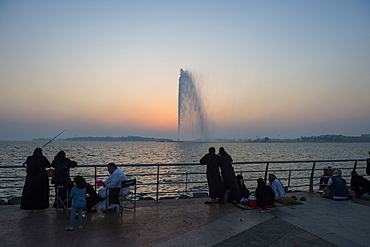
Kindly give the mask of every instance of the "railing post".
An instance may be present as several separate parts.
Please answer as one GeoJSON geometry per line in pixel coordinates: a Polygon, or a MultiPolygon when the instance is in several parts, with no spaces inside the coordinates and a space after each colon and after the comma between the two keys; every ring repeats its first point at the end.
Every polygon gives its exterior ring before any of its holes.
{"type": "Polygon", "coordinates": [[[265,172],[264,180],[266,184],[267,181],[267,176],[269,164],[268,162],[266,165],[265,172]]]}
{"type": "Polygon", "coordinates": [[[157,179],[156,188],[157,186],[156,191],[156,202],[160,201],[159,200],[159,164],[157,167],[157,179]]]}
{"type": "Polygon", "coordinates": [[[286,189],[286,192],[290,191],[289,190],[291,178],[291,170],[289,170],[288,181],[288,185],[286,189]]]}
{"type": "Polygon", "coordinates": [[[186,186],[185,191],[187,194],[188,190],[188,172],[186,172],[186,178],[185,184],[186,186]]]}
{"type": "Polygon", "coordinates": [[[312,193],[313,193],[313,181],[315,166],[316,162],[314,162],[312,167],[310,179],[309,192],[312,193]]]}
{"type": "Polygon", "coordinates": [[[97,177],[97,168],[95,165],[94,170],[94,174],[95,180],[94,185],[95,183],[94,188],[95,186],[95,191],[97,191],[97,183],[96,185],[97,177]]]}
{"type": "Polygon", "coordinates": [[[356,171],[357,166],[357,162],[356,160],[353,168],[353,171],[356,171]]]}

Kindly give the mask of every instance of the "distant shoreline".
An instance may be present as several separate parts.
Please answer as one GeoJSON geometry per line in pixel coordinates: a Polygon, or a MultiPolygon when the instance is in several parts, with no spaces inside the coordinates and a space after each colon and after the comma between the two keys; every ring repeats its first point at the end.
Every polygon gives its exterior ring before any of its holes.
{"type": "MultiPolygon", "coordinates": [[[[112,141],[149,142],[229,142],[234,143],[264,143],[299,142],[303,142],[330,143],[359,143],[370,142],[370,134],[364,134],[360,136],[327,135],[315,136],[308,137],[304,136],[299,138],[291,139],[271,139],[267,137],[263,138],[249,139],[215,139],[204,141],[200,140],[190,141],[179,141],[167,138],[140,137],[140,136],[114,137],[77,137],[62,139],[56,139],[56,141],[112,141]]],[[[46,141],[51,140],[48,138],[36,138],[31,141],[46,141]]]]}

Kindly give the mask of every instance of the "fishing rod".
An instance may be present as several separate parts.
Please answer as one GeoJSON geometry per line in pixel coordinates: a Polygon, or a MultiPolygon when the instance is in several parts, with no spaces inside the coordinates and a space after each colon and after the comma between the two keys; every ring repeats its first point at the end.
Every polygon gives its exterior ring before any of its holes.
{"type": "Polygon", "coordinates": [[[66,128],[65,130],[60,133],[50,140],[44,145],[41,147],[41,149],[48,145],[50,143],[56,138],[67,130],[66,128]]]}

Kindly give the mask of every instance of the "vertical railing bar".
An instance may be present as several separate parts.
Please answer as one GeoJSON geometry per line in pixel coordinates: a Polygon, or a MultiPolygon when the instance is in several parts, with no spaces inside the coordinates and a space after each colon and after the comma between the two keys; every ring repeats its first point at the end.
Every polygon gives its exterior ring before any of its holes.
{"type": "Polygon", "coordinates": [[[188,193],[188,172],[186,172],[186,179],[185,183],[186,189],[185,187],[185,192],[188,193]]]}
{"type": "Polygon", "coordinates": [[[159,164],[157,167],[157,180],[156,187],[157,185],[156,192],[156,202],[160,201],[159,200],[159,164]]]}
{"type": "Polygon", "coordinates": [[[356,160],[353,168],[353,171],[356,171],[357,166],[357,162],[356,160]]]}
{"type": "Polygon", "coordinates": [[[313,182],[314,172],[316,163],[314,160],[311,172],[310,180],[309,191],[311,193],[313,193],[313,182]]]}
{"type": "Polygon", "coordinates": [[[94,169],[94,173],[95,181],[94,185],[95,183],[94,188],[95,186],[95,191],[97,191],[97,183],[96,185],[97,177],[97,168],[95,165],[94,169]]]}
{"type": "Polygon", "coordinates": [[[266,163],[265,173],[264,180],[266,184],[267,181],[267,176],[268,172],[269,162],[266,163]]]}
{"type": "Polygon", "coordinates": [[[288,185],[286,189],[286,192],[290,191],[289,190],[291,179],[291,169],[289,170],[288,181],[288,185]]]}

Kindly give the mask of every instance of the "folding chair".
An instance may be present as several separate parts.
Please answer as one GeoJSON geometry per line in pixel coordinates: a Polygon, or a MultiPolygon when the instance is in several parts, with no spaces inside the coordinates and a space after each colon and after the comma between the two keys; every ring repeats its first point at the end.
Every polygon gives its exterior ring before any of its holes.
{"type": "Polygon", "coordinates": [[[129,190],[128,194],[124,195],[121,196],[121,201],[120,205],[122,209],[125,208],[135,209],[133,210],[136,211],[136,188],[137,190],[136,182],[136,178],[133,179],[125,181],[122,181],[122,183],[121,187],[124,188],[130,188],[130,191],[129,190]],[[131,192],[132,188],[134,191],[135,192],[131,192]],[[127,206],[127,204],[132,204],[129,206],[127,206]]]}
{"type": "MultiPolygon", "coordinates": [[[[106,203],[106,207],[107,209],[109,205],[113,204],[117,204],[119,207],[119,211],[113,213],[122,213],[124,208],[128,208],[133,209],[136,211],[136,177],[135,179],[124,181],[122,181],[121,188],[108,188],[107,190],[106,203]],[[123,188],[127,188],[134,189],[134,192],[129,191],[127,194],[121,195],[121,192],[123,188]],[[129,206],[128,205],[129,203],[133,205],[129,206]]],[[[106,212],[113,212],[108,210],[107,210],[106,212]]]]}
{"type": "Polygon", "coordinates": [[[67,219],[68,217],[70,204],[69,191],[68,187],[67,187],[64,185],[56,185],[56,210],[59,211],[59,209],[63,209],[65,210],[67,214],[67,219]]]}

